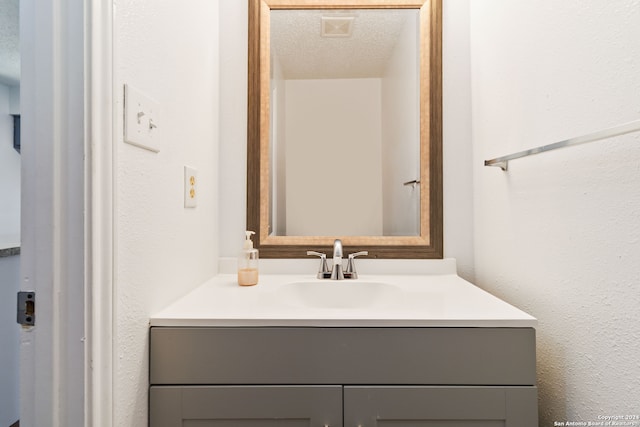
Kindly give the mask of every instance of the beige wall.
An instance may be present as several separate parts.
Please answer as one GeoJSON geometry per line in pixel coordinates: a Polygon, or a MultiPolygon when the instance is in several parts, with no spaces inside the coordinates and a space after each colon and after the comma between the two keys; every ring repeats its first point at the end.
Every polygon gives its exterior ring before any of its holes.
{"type": "Polygon", "coordinates": [[[286,85],[286,154],[287,234],[292,235],[323,235],[334,236],[357,235],[382,236],[381,115],[381,102],[380,79],[325,79],[321,80],[287,80],[286,85]]]}

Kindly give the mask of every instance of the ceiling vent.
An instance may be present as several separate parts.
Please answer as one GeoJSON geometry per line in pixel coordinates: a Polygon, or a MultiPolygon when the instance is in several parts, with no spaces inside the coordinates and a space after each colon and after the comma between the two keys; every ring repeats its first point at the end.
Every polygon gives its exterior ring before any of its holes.
{"type": "Polygon", "coordinates": [[[323,16],[322,18],[321,33],[321,37],[350,37],[352,34],[355,17],[351,16],[346,17],[344,16],[323,16]]]}

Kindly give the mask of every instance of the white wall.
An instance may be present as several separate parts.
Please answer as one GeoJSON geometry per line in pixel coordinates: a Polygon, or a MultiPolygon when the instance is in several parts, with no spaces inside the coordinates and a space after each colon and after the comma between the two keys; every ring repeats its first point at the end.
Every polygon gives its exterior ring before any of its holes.
{"type": "MultiPolygon", "coordinates": [[[[468,0],[444,1],[444,44],[443,67],[444,83],[444,198],[445,256],[457,258],[459,274],[468,279],[473,279],[472,210],[469,92],[464,90],[469,86],[469,53],[468,0]]],[[[232,0],[221,0],[221,30],[226,36],[220,39],[221,106],[220,141],[220,165],[219,178],[221,183],[219,205],[220,233],[220,256],[236,256],[241,249],[246,221],[246,131],[247,115],[246,108],[247,86],[247,2],[232,0]]]]}
{"type": "Polygon", "coordinates": [[[246,178],[247,132],[247,82],[248,10],[248,2],[233,0],[220,0],[220,33],[226,36],[220,38],[220,105],[224,107],[220,109],[220,156],[218,178],[220,183],[219,202],[219,241],[220,257],[236,257],[241,251],[246,229],[246,178]]]}
{"type": "Polygon", "coordinates": [[[512,161],[507,172],[482,166],[483,160],[620,124],[640,117],[640,1],[516,2],[505,0],[471,2],[471,42],[475,228],[475,251],[477,284],[537,317],[538,381],[540,401],[540,425],[553,425],[553,421],[595,421],[599,415],[638,414],[640,399],[640,318],[637,311],[640,304],[640,137],[637,133],[512,161]]]}
{"type": "Polygon", "coordinates": [[[382,235],[381,116],[381,79],[320,79],[316,80],[286,80],[285,132],[286,144],[286,199],[286,212],[287,231],[288,235],[316,236],[382,235]]]}
{"type": "Polygon", "coordinates": [[[19,244],[20,226],[20,177],[21,159],[20,155],[13,147],[13,117],[9,114],[19,114],[19,99],[16,103],[16,93],[19,94],[19,89],[0,84],[0,249],[9,246],[4,246],[5,241],[12,246],[19,244]]]}
{"type": "Polygon", "coordinates": [[[474,270],[475,266],[473,243],[473,210],[471,128],[469,5],[470,0],[443,0],[443,71],[443,161],[444,247],[445,257],[452,257],[457,259],[458,275],[473,282],[475,278],[474,270]]]}
{"type": "Polygon", "coordinates": [[[115,89],[117,128],[116,136],[115,313],[115,367],[114,426],[143,426],[147,424],[148,360],[148,320],[150,315],[203,282],[217,272],[217,241],[218,191],[217,187],[219,94],[218,2],[210,0],[179,1],[171,0],[160,2],[119,2],[114,14],[115,62],[115,89]],[[161,150],[158,154],[124,143],[122,136],[123,83],[130,84],[160,103],[163,111],[157,129],[161,136],[161,150]],[[185,164],[198,169],[198,207],[191,209],[183,208],[183,168],[185,164]]]}

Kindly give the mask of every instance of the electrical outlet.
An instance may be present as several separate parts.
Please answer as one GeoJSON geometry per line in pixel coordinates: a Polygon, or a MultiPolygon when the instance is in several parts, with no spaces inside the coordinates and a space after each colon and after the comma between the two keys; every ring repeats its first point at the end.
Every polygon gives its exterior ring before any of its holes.
{"type": "Polygon", "coordinates": [[[160,152],[160,134],[159,130],[160,118],[160,106],[158,103],[131,86],[127,84],[124,87],[125,98],[124,109],[125,110],[124,137],[125,142],[155,152],[160,152]]]}
{"type": "Polygon", "coordinates": [[[184,208],[195,208],[197,205],[197,173],[196,169],[186,166],[184,168],[184,208]]]}

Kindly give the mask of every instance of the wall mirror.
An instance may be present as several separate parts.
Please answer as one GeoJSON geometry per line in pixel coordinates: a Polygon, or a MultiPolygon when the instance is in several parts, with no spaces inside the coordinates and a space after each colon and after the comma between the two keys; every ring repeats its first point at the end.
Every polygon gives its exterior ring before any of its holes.
{"type": "Polygon", "coordinates": [[[247,228],[257,232],[256,244],[264,258],[305,257],[307,249],[330,253],[334,239],[341,238],[346,252],[369,251],[369,258],[441,258],[443,253],[442,234],[442,151],[441,0],[249,0],[248,162],[247,167],[247,228]]]}

